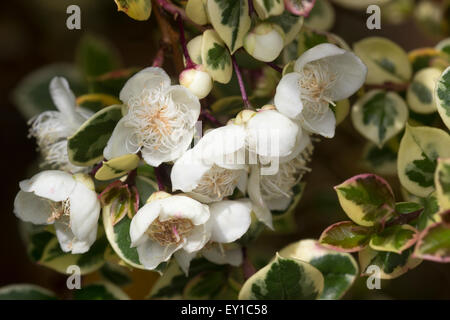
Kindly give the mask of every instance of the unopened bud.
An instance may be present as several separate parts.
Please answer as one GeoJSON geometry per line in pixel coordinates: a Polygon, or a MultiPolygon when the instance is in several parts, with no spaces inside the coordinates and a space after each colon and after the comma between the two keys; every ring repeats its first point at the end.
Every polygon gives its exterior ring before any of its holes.
{"type": "Polygon", "coordinates": [[[211,77],[204,69],[201,65],[197,65],[196,67],[184,70],[180,75],[179,80],[181,85],[187,88],[193,93],[200,99],[205,98],[209,94],[212,89],[213,82],[211,77]]]}
{"type": "Polygon", "coordinates": [[[268,23],[260,23],[252,30],[248,33],[246,37],[244,42],[244,46],[247,52],[256,59],[265,62],[270,62],[274,60],[278,57],[282,50],[284,46],[284,32],[278,27],[272,24],[268,23]]]}

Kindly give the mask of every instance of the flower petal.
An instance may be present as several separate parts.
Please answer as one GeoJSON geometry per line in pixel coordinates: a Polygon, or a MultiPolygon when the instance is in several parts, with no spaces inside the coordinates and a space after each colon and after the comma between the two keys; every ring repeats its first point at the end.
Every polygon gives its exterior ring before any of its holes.
{"type": "Polygon", "coordinates": [[[281,196],[280,198],[275,199],[271,199],[265,202],[270,210],[275,210],[282,211],[286,210],[289,206],[292,200],[292,197],[281,196]]]}
{"type": "Polygon", "coordinates": [[[56,170],[47,170],[39,173],[34,176],[28,180],[24,180],[19,183],[20,189],[25,192],[32,192],[37,196],[57,202],[59,202],[67,199],[74,189],[76,185],[76,182],[73,177],[69,174],[65,172],[56,170]]]}
{"type": "Polygon", "coordinates": [[[186,196],[178,195],[154,201],[160,203],[161,209],[159,215],[161,221],[165,221],[172,218],[180,218],[189,219],[196,226],[204,224],[210,217],[209,209],[208,206],[204,205],[197,201],[186,196]]]}
{"type": "Polygon", "coordinates": [[[185,192],[189,192],[195,189],[200,181],[202,177],[212,166],[210,165],[205,165],[199,158],[195,157],[195,151],[192,149],[190,149],[180,158],[175,162],[172,169],[171,174],[172,187],[173,191],[178,190],[185,192]]]}
{"type": "Polygon", "coordinates": [[[141,207],[133,218],[130,225],[130,236],[132,244],[132,247],[138,246],[143,241],[148,238],[145,233],[150,225],[158,216],[160,212],[161,208],[160,201],[156,200],[152,202],[147,204],[145,204],[142,208],[141,207]]]}
{"type": "Polygon", "coordinates": [[[177,251],[173,254],[179,266],[185,274],[188,277],[190,264],[194,257],[196,256],[197,252],[190,253],[182,249],[177,251]]]}
{"type": "Polygon", "coordinates": [[[328,138],[333,138],[335,133],[336,123],[336,119],[333,111],[329,108],[324,114],[318,117],[312,118],[301,117],[300,122],[303,128],[313,133],[316,133],[328,138]]]}
{"type": "Polygon", "coordinates": [[[241,248],[225,249],[222,252],[218,246],[212,246],[202,250],[202,255],[208,260],[213,263],[221,265],[225,264],[229,264],[233,266],[240,266],[243,260],[243,256],[241,248]]]}
{"type": "Polygon", "coordinates": [[[209,221],[211,225],[211,241],[222,243],[229,243],[237,240],[245,234],[250,226],[251,222],[251,213],[252,207],[251,203],[248,199],[235,201],[225,200],[211,204],[210,207],[210,211],[211,217],[209,221]]]}
{"type": "Polygon", "coordinates": [[[49,224],[48,219],[50,216],[52,210],[49,201],[43,198],[36,196],[34,193],[30,192],[19,191],[15,198],[14,203],[14,212],[17,217],[26,222],[30,222],[34,224],[49,224]]]}
{"type": "Polygon", "coordinates": [[[57,109],[67,117],[75,117],[76,99],[75,95],[72,92],[66,79],[62,77],[54,77],[50,83],[50,94],[53,101],[57,109]]]}
{"type": "Polygon", "coordinates": [[[92,229],[97,227],[97,225],[101,207],[96,193],[88,188],[82,183],[78,182],[75,188],[69,197],[70,205],[70,227],[77,239],[83,240],[89,237],[92,229]]]}
{"type": "Polygon", "coordinates": [[[90,230],[86,238],[82,240],[78,239],[73,233],[69,225],[69,217],[66,216],[60,219],[55,222],[55,230],[57,238],[61,248],[64,252],[70,252],[73,254],[79,254],[87,252],[95,241],[96,240],[97,228],[96,226],[90,230]]]}
{"type": "Polygon", "coordinates": [[[276,89],[276,93],[274,99],[274,103],[278,111],[288,117],[292,119],[297,119],[303,109],[303,104],[301,100],[300,90],[299,83],[300,78],[300,74],[296,72],[292,72],[294,73],[289,73],[284,76],[279,83],[276,89]]]}
{"type": "Polygon", "coordinates": [[[260,170],[258,166],[254,165],[251,169],[248,186],[248,194],[252,202],[252,209],[258,219],[259,220],[267,225],[270,229],[274,229],[273,228],[272,216],[270,211],[264,201],[261,194],[260,185],[260,170]]]}
{"type": "Polygon", "coordinates": [[[211,234],[210,229],[210,227],[205,225],[198,225],[200,226],[196,226],[186,238],[185,244],[184,242],[183,248],[186,252],[191,253],[196,252],[202,249],[210,239],[211,234]]]}
{"type": "Polygon", "coordinates": [[[179,249],[182,246],[173,244],[165,247],[161,246],[158,242],[154,241],[149,238],[145,239],[147,240],[137,246],[137,250],[140,262],[148,269],[152,270],[156,268],[160,263],[168,261],[171,257],[173,253],[179,249]]]}
{"type": "Polygon", "coordinates": [[[168,88],[165,94],[170,96],[172,102],[177,106],[179,110],[183,111],[184,115],[183,116],[185,121],[193,127],[199,118],[201,107],[198,97],[194,95],[191,91],[184,87],[180,85],[173,85],[168,88]]]}
{"type": "Polygon", "coordinates": [[[125,116],[119,121],[113,131],[112,135],[108,141],[107,145],[103,152],[104,157],[109,160],[118,157],[128,154],[134,154],[138,152],[140,148],[137,142],[134,141],[134,131],[135,129],[126,125],[127,118],[125,116]]]}
{"type": "Polygon", "coordinates": [[[130,98],[140,96],[143,90],[146,89],[150,90],[152,89],[156,89],[160,87],[166,87],[170,86],[171,81],[169,77],[165,71],[160,68],[150,67],[142,70],[131,77],[125,84],[120,93],[120,99],[123,103],[127,104],[130,98]]]}
{"type": "Polygon", "coordinates": [[[303,131],[299,123],[299,131],[297,137],[295,146],[291,153],[287,156],[279,158],[279,163],[283,163],[288,162],[292,160],[298,156],[311,142],[311,139],[309,134],[305,131],[303,131]]]}

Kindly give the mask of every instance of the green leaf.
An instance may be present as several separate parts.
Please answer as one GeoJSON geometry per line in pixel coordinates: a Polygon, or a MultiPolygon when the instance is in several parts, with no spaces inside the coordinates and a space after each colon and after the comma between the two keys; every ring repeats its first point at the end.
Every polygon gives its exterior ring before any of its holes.
{"type": "Polygon", "coordinates": [[[354,125],[358,132],[377,145],[381,148],[386,142],[400,132],[404,127],[408,118],[408,108],[405,102],[397,93],[378,90],[372,90],[358,100],[352,109],[352,120],[354,125]]]}
{"type": "Polygon", "coordinates": [[[305,19],[305,26],[315,30],[322,31],[326,31],[332,28],[334,24],[335,20],[335,12],[333,7],[328,0],[322,0],[320,1],[316,1],[312,9],[309,14],[305,19]]]}
{"type": "Polygon", "coordinates": [[[450,209],[450,158],[445,159],[438,159],[438,163],[435,175],[435,180],[436,192],[439,205],[440,209],[444,211],[450,209]]]}
{"type": "MultiPolygon", "coordinates": [[[[448,224],[440,222],[432,225],[427,228],[421,233],[414,252],[414,256],[423,259],[439,262],[450,262],[450,227],[448,224]]],[[[448,215],[450,211],[448,211],[444,214],[448,215]]]]}
{"type": "Polygon", "coordinates": [[[266,21],[278,25],[284,31],[285,35],[284,42],[285,46],[292,42],[296,38],[302,27],[304,19],[300,16],[295,15],[286,10],[284,10],[282,14],[277,16],[272,16],[265,20],[266,21]]]}
{"type": "Polygon", "coordinates": [[[122,117],[121,105],[113,105],[99,111],[86,121],[72,136],[68,138],[68,150],[69,160],[74,164],[80,166],[89,166],[94,164],[103,159],[103,151],[117,123],[122,117]]]}
{"type": "Polygon", "coordinates": [[[406,250],[401,254],[383,251],[376,251],[368,247],[359,252],[359,258],[360,268],[362,272],[362,275],[368,275],[367,268],[372,265],[378,266],[381,271],[379,275],[381,279],[393,279],[398,277],[410,270],[418,266],[423,260],[411,257],[413,247],[407,250],[406,250]]]}
{"type": "Polygon", "coordinates": [[[231,80],[232,74],[233,72],[231,56],[223,41],[222,41],[217,33],[213,30],[208,30],[203,33],[203,36],[201,54],[203,65],[214,80],[218,82],[226,84],[231,80]]]}
{"type": "Polygon", "coordinates": [[[399,214],[406,214],[423,210],[424,208],[425,207],[421,204],[413,202],[397,202],[395,206],[395,212],[399,214]]]}
{"type": "Polygon", "coordinates": [[[48,290],[38,286],[30,284],[16,284],[12,285],[5,286],[0,288],[0,300],[56,300],[55,294],[48,290]]]}
{"type": "Polygon", "coordinates": [[[387,182],[380,177],[373,174],[363,174],[352,177],[341,184],[335,187],[341,206],[349,218],[360,225],[369,227],[386,220],[392,213],[395,204],[394,195],[391,188],[387,182]]]}
{"type": "Polygon", "coordinates": [[[253,0],[253,3],[255,10],[260,18],[263,20],[266,19],[271,16],[276,16],[282,14],[284,10],[284,1],[282,0],[253,0]]]}
{"type": "Polygon", "coordinates": [[[342,221],[334,224],[325,229],[321,235],[319,240],[320,244],[321,244],[329,248],[343,252],[356,252],[362,250],[369,243],[373,230],[367,227],[357,225],[350,221],[342,221]]]}
{"type": "Polygon", "coordinates": [[[412,82],[408,89],[407,94],[407,100],[408,104],[413,111],[417,113],[424,114],[428,114],[436,112],[436,103],[433,95],[436,83],[436,79],[438,79],[441,73],[440,69],[434,68],[425,68],[416,73],[412,82]]]}
{"type": "Polygon", "coordinates": [[[340,299],[351,286],[358,275],[358,266],[351,254],[339,252],[325,248],[319,244],[317,240],[301,240],[301,241],[291,244],[284,248],[279,253],[280,256],[288,258],[295,258],[309,263],[318,269],[322,274],[324,278],[324,289],[319,299],[325,299],[329,300],[340,299]]]}
{"type": "Polygon", "coordinates": [[[121,102],[120,100],[113,96],[108,94],[88,94],[77,97],[76,101],[78,106],[83,107],[90,110],[94,112],[97,112],[105,107],[116,104],[120,104],[121,102]]]}
{"type": "Polygon", "coordinates": [[[428,226],[439,221],[438,213],[440,210],[437,198],[435,192],[426,198],[421,198],[420,201],[424,208],[424,209],[415,223],[415,227],[419,230],[424,230],[428,226]]]}
{"type": "Polygon", "coordinates": [[[87,78],[99,76],[103,74],[119,68],[120,66],[120,59],[116,49],[105,39],[99,36],[90,34],[85,34],[81,39],[78,45],[76,56],[77,65],[78,65],[80,69],[87,78]]]}
{"type": "Polygon", "coordinates": [[[13,91],[13,99],[18,109],[26,119],[30,119],[40,113],[49,110],[56,110],[49,92],[49,85],[52,78],[56,76],[60,76],[67,79],[73,92],[77,96],[86,92],[87,90],[80,73],[73,65],[67,64],[51,64],[36,70],[26,76],[13,91]]]}
{"type": "Polygon", "coordinates": [[[374,144],[368,141],[364,150],[364,154],[363,158],[364,164],[371,170],[369,171],[382,175],[397,175],[397,153],[387,144],[381,148],[374,144]]]}
{"type": "Polygon", "coordinates": [[[113,263],[108,262],[103,265],[103,266],[99,271],[102,277],[106,280],[118,286],[124,286],[129,284],[133,281],[132,280],[129,274],[125,268],[113,263]]]}
{"type": "Polygon", "coordinates": [[[354,44],[354,51],[368,67],[368,73],[366,81],[367,84],[382,84],[386,82],[403,83],[407,82],[412,77],[412,68],[407,55],[405,51],[395,43],[388,39],[379,37],[368,37],[354,44]]]}
{"type": "Polygon", "coordinates": [[[96,283],[85,286],[78,290],[74,290],[74,299],[77,300],[130,300],[127,294],[123,292],[120,288],[113,284],[105,281],[96,283]]]}
{"type": "Polygon", "coordinates": [[[152,7],[151,0],[115,0],[119,11],[123,11],[125,13],[134,20],[144,21],[150,18],[152,7]]]}
{"type": "Polygon", "coordinates": [[[216,31],[226,44],[232,53],[243,46],[243,41],[245,36],[249,30],[251,25],[251,20],[249,14],[248,0],[207,0],[207,10],[210,21],[216,31]]]}
{"type": "Polygon", "coordinates": [[[213,103],[211,107],[212,112],[217,115],[223,115],[234,116],[243,109],[243,101],[241,96],[230,96],[228,97],[222,98],[213,103]]]}
{"type": "Polygon", "coordinates": [[[112,180],[113,179],[118,178],[125,175],[129,172],[137,167],[139,163],[140,159],[136,154],[127,154],[107,161],[103,161],[102,167],[97,171],[95,175],[95,179],[102,181],[112,180]]]}
{"type": "MultiPolygon", "coordinates": [[[[228,277],[226,271],[222,270],[223,271],[214,271],[201,273],[192,278],[186,285],[183,291],[183,299],[190,300],[202,300],[221,299],[222,294],[227,291],[228,287],[228,277]]],[[[237,293],[236,291],[234,299],[238,298],[237,297],[237,293]]]]}
{"type": "Polygon", "coordinates": [[[407,126],[405,133],[401,141],[399,149],[397,166],[399,179],[403,187],[411,193],[420,197],[427,197],[434,189],[434,175],[437,163],[437,158],[441,157],[443,158],[450,157],[450,136],[442,130],[430,127],[415,127],[407,126]]]}
{"type": "Polygon", "coordinates": [[[435,94],[437,105],[437,109],[443,121],[450,131],[450,66],[441,75],[435,88],[435,94]]]}
{"type": "Polygon", "coordinates": [[[186,10],[186,14],[191,20],[200,25],[204,25],[208,23],[209,21],[208,16],[206,10],[207,0],[188,0],[185,10],[186,10]]]}
{"type": "Polygon", "coordinates": [[[369,244],[371,248],[375,250],[380,251],[392,252],[400,254],[405,250],[409,248],[416,242],[418,235],[418,231],[413,227],[409,225],[396,225],[389,227],[378,233],[373,235],[371,239],[369,244]]]}
{"type": "Polygon", "coordinates": [[[283,258],[277,254],[274,260],[266,266],[257,272],[245,282],[239,294],[239,300],[306,300],[317,299],[322,293],[324,286],[324,279],[320,271],[310,264],[294,258],[283,258]]]}
{"type": "MultiPolygon", "coordinates": [[[[104,227],[107,238],[114,251],[126,264],[139,269],[146,269],[140,262],[137,250],[135,247],[131,247],[131,240],[129,232],[131,220],[128,216],[124,216],[119,222],[113,225],[113,220],[111,214],[111,205],[107,205],[103,207],[102,214],[104,227]]],[[[141,194],[143,186],[145,186],[145,192],[150,194],[158,190],[157,185],[149,179],[137,176],[136,181],[140,181],[137,185],[140,198],[145,197],[147,195],[141,194]]]]}

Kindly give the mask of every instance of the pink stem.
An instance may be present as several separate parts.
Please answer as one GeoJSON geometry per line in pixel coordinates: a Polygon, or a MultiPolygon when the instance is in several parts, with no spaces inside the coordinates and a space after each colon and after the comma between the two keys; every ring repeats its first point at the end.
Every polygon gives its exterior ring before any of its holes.
{"type": "Polygon", "coordinates": [[[157,181],[159,191],[164,191],[165,189],[164,183],[163,180],[163,174],[162,170],[163,170],[162,166],[159,166],[154,168],[155,177],[157,181]]]}
{"type": "Polygon", "coordinates": [[[190,57],[187,47],[184,28],[183,20],[180,15],[177,19],[179,27],[180,39],[180,40],[182,47],[184,56],[186,60],[186,68],[192,68],[196,65],[195,64],[190,57]]]}
{"type": "Polygon", "coordinates": [[[250,107],[250,103],[248,98],[243,80],[242,75],[240,71],[234,56],[232,56],[232,60],[233,66],[237,76],[241,93],[245,108],[249,109],[250,107]]]}
{"type": "Polygon", "coordinates": [[[160,7],[161,7],[172,15],[176,18],[179,16],[180,17],[187,22],[191,24],[197,28],[201,30],[205,30],[205,28],[199,25],[194,22],[187,16],[185,11],[167,0],[156,0],[160,7]]]}
{"type": "Polygon", "coordinates": [[[280,73],[284,72],[283,71],[283,68],[279,67],[279,66],[272,62],[266,62],[266,64],[272,68],[280,73]]]}
{"type": "Polygon", "coordinates": [[[204,109],[202,109],[201,112],[201,116],[210,122],[217,127],[223,126],[222,125],[222,123],[211,114],[208,110],[204,109]]]}
{"type": "Polygon", "coordinates": [[[164,45],[161,45],[154,59],[152,66],[155,67],[162,67],[162,66],[164,62],[164,45]]]}

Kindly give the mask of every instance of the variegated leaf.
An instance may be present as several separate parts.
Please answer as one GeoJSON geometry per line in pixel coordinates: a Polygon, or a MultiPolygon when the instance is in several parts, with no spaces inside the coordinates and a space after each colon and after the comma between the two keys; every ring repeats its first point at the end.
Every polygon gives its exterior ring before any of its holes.
{"type": "Polygon", "coordinates": [[[389,227],[378,233],[373,235],[371,239],[369,244],[371,248],[375,250],[380,251],[392,252],[400,254],[405,250],[411,247],[417,240],[418,235],[418,231],[413,227],[409,225],[396,225],[389,227]]]}
{"type": "Polygon", "coordinates": [[[450,210],[450,158],[445,159],[438,159],[438,164],[436,169],[435,178],[435,182],[437,199],[439,204],[440,210],[444,211],[445,210],[450,210]]]}
{"type": "Polygon", "coordinates": [[[421,70],[415,74],[412,82],[409,86],[407,92],[407,100],[408,104],[413,111],[417,113],[426,114],[436,112],[436,102],[434,96],[434,92],[437,80],[438,80],[441,73],[440,69],[432,68],[426,68],[421,70]]]}
{"type": "Polygon", "coordinates": [[[127,154],[107,161],[103,161],[102,167],[96,172],[95,177],[97,180],[104,181],[111,180],[126,175],[130,171],[134,169],[138,166],[140,159],[136,154],[127,154]]]}
{"type": "Polygon", "coordinates": [[[213,30],[208,30],[203,33],[202,41],[201,54],[202,63],[212,78],[212,79],[218,82],[226,84],[230,81],[232,76],[233,70],[231,56],[227,48],[224,43],[220,38],[218,34],[213,30]]]}
{"type": "Polygon", "coordinates": [[[435,90],[435,97],[438,111],[443,121],[450,131],[450,67],[448,67],[442,74],[439,79],[436,85],[435,90]]]}
{"type": "Polygon", "coordinates": [[[369,243],[371,235],[373,234],[373,230],[370,228],[358,225],[351,221],[343,221],[334,224],[325,229],[321,235],[319,241],[320,243],[328,248],[342,252],[356,252],[362,250],[369,243]]]}
{"type": "Polygon", "coordinates": [[[130,17],[135,20],[141,21],[145,21],[150,17],[152,8],[151,0],[115,0],[119,11],[123,11],[130,17]]]}

